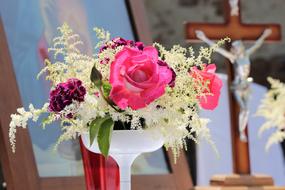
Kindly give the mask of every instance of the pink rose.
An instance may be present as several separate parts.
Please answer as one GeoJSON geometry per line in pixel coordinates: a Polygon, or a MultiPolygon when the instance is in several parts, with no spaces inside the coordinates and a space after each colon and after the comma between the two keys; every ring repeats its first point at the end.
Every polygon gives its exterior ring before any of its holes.
{"type": "Polygon", "coordinates": [[[205,91],[205,93],[210,93],[213,95],[208,95],[201,97],[199,97],[200,101],[200,104],[202,108],[210,110],[214,110],[217,106],[219,101],[220,93],[221,88],[223,84],[221,79],[215,74],[216,68],[215,64],[209,64],[208,66],[204,65],[203,70],[199,70],[197,67],[193,67],[190,74],[192,77],[197,78],[197,75],[201,77],[202,77],[203,82],[205,82],[209,81],[209,86],[208,84],[209,91],[205,91]]]}
{"type": "Polygon", "coordinates": [[[158,65],[158,53],[156,49],[151,46],[147,46],[140,50],[137,48],[128,47],[124,47],[120,52],[116,54],[115,59],[111,64],[110,75],[110,81],[112,88],[110,94],[110,98],[116,105],[122,109],[124,109],[128,106],[135,110],[146,107],[149,104],[164,94],[166,86],[171,82],[172,78],[172,72],[169,67],[165,66],[158,65]]]}

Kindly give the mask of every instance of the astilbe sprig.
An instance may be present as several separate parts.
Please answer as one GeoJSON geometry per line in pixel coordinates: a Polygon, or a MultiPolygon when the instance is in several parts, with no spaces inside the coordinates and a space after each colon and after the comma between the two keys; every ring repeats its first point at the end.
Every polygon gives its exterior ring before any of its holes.
{"type": "Polygon", "coordinates": [[[26,110],[22,107],[17,109],[17,114],[12,114],[11,117],[11,121],[9,125],[9,138],[13,153],[14,151],[15,153],[16,145],[16,131],[17,127],[19,127],[26,128],[27,126],[28,120],[32,119],[35,123],[37,121],[40,115],[47,112],[48,108],[48,104],[46,102],[41,109],[35,109],[33,105],[31,103],[29,106],[29,110],[26,110]]]}

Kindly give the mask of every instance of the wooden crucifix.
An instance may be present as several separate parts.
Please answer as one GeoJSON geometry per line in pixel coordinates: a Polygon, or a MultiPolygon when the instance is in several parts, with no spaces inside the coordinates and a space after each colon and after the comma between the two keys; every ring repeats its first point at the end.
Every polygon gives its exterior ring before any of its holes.
{"type": "MultiPolygon", "coordinates": [[[[212,42],[208,39],[218,40],[228,36],[233,41],[237,40],[237,42],[241,40],[246,41],[254,41],[259,39],[253,47],[249,49],[248,56],[250,55],[250,51],[256,50],[264,40],[269,41],[281,41],[281,27],[277,24],[244,24],[241,19],[241,12],[239,8],[241,3],[237,0],[224,0],[225,13],[224,15],[225,23],[220,24],[208,23],[191,23],[189,22],[185,24],[186,38],[189,41],[194,41],[199,39],[203,39],[209,44],[212,42]]],[[[235,95],[231,89],[234,83],[235,77],[235,71],[234,64],[227,64],[228,76],[229,94],[231,117],[232,152],[233,156],[233,172],[239,175],[239,181],[236,183],[244,183],[241,181],[249,181],[250,173],[250,164],[249,145],[247,141],[242,139],[240,135],[239,116],[241,105],[238,101],[235,95]]],[[[224,179],[214,177],[211,182],[222,185],[226,183],[225,181],[227,177],[222,178],[224,179]]],[[[231,62],[235,61],[227,51],[218,52],[228,58],[231,62]]],[[[273,184],[272,180],[260,177],[261,181],[268,181],[264,185],[268,185],[273,184]]],[[[245,138],[247,138],[247,127],[245,130],[245,138]]],[[[232,46],[228,46],[229,50],[232,46]]]]}

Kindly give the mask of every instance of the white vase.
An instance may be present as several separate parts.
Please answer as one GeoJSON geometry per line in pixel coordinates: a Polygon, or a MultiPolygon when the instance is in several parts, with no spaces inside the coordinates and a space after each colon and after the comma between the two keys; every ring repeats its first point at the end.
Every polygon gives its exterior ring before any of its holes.
{"type": "MultiPolygon", "coordinates": [[[[131,190],[131,168],[132,164],[137,157],[141,154],[147,152],[152,152],[162,147],[163,143],[164,143],[162,135],[155,130],[114,130],[112,135],[110,148],[109,155],[116,161],[119,166],[120,174],[120,190],[131,190]]],[[[92,152],[96,153],[100,153],[98,145],[96,139],[95,139],[93,144],[90,146],[89,132],[81,135],[82,141],[86,148],[92,152]]]]}

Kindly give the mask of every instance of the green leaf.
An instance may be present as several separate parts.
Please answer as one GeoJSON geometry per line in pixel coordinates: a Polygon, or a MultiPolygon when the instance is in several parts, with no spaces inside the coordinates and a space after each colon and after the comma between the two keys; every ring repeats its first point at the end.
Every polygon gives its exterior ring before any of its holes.
{"type": "Polygon", "coordinates": [[[98,137],[97,140],[100,151],[105,157],[107,157],[109,153],[110,143],[113,130],[114,124],[114,122],[111,117],[108,116],[108,117],[102,124],[100,128],[98,133],[98,137]]]}
{"type": "Polygon", "coordinates": [[[96,87],[100,88],[102,85],[102,74],[97,70],[95,66],[93,66],[90,77],[90,79],[96,87]]]}
{"type": "Polygon", "coordinates": [[[103,118],[99,117],[95,119],[90,123],[89,128],[89,133],[90,143],[90,147],[93,144],[94,140],[98,133],[99,129],[101,125],[104,121],[105,118],[103,118]]]}
{"type": "Polygon", "coordinates": [[[109,97],[110,92],[112,87],[110,83],[107,81],[103,81],[103,86],[102,84],[104,95],[105,97],[109,97]]]}

